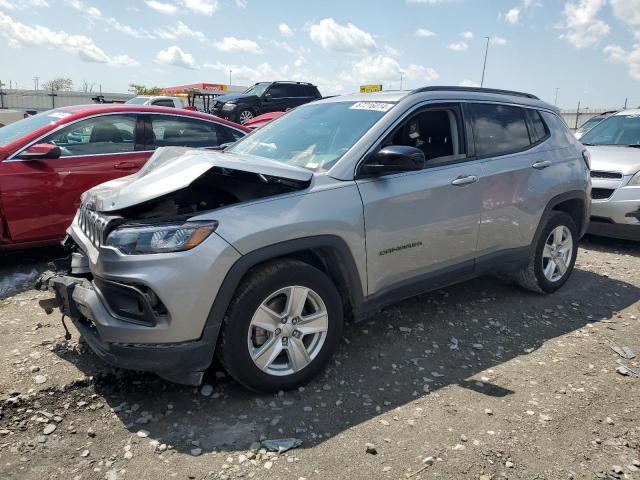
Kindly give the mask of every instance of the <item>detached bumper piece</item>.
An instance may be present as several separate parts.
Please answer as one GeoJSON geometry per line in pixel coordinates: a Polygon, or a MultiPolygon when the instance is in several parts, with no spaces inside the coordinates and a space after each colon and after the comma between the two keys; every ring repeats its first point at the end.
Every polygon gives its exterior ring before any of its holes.
{"type": "MultiPolygon", "coordinates": [[[[153,308],[138,288],[97,278],[92,282],[87,279],[70,276],[55,276],[49,280],[49,289],[55,293],[55,302],[62,313],[71,319],[74,325],[98,357],[110,364],[120,368],[153,372],[172,382],[190,385],[199,385],[202,381],[204,373],[211,363],[215,346],[205,340],[177,343],[127,343],[127,331],[145,329],[153,330],[156,326],[156,317],[153,313],[153,308]]],[[[52,302],[46,302],[49,308],[52,302]]]]}

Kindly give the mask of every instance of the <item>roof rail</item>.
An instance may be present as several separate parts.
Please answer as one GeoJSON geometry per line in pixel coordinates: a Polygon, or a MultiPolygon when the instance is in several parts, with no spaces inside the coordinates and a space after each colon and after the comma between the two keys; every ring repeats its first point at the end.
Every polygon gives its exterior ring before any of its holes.
{"type": "Polygon", "coordinates": [[[452,86],[429,86],[413,90],[410,94],[434,91],[454,91],[469,92],[484,93],[504,95],[516,96],[539,100],[537,96],[527,93],[515,91],[497,89],[474,87],[452,86]]]}

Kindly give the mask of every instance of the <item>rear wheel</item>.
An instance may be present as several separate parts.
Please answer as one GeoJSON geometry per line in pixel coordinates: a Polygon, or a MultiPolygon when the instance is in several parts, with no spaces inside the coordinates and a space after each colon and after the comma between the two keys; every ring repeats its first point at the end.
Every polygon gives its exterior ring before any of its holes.
{"type": "Polygon", "coordinates": [[[516,281],[525,288],[540,293],[551,293],[560,288],[568,279],[574,269],[578,246],[578,230],[571,216],[564,212],[552,211],[550,216],[540,235],[527,267],[516,274],[516,281]]]}
{"type": "Polygon", "coordinates": [[[323,272],[305,263],[293,260],[285,260],[269,264],[252,271],[246,281],[240,286],[225,318],[218,355],[230,375],[240,383],[253,390],[267,392],[294,388],[308,381],[322,369],[338,346],[343,324],[342,302],[334,284],[323,272]]]}

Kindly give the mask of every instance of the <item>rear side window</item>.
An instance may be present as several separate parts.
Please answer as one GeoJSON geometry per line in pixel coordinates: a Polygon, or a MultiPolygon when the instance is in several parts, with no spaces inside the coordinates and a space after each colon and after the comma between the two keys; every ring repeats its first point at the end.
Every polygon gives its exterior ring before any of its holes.
{"type": "Polygon", "coordinates": [[[527,109],[527,113],[532,127],[532,131],[531,134],[533,142],[537,142],[545,138],[549,135],[549,131],[541,116],[540,112],[536,110],[531,109],[527,109]]]}
{"type": "Polygon", "coordinates": [[[524,109],[519,107],[495,104],[470,104],[475,124],[475,131],[476,153],[480,156],[506,154],[527,148],[531,144],[524,109]]]}
{"type": "Polygon", "coordinates": [[[155,147],[170,146],[177,146],[201,148],[208,147],[214,147],[234,140],[227,127],[211,122],[190,118],[165,115],[151,115],[153,134],[155,147]]]}
{"type": "Polygon", "coordinates": [[[160,99],[153,102],[153,105],[158,106],[169,107],[173,107],[175,106],[173,100],[167,99],[160,99]]]}

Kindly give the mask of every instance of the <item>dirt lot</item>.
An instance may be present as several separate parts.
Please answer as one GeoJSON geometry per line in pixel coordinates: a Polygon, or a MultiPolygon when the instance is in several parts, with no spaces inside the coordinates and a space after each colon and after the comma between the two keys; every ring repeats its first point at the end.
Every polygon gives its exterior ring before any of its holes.
{"type": "MultiPolygon", "coordinates": [[[[264,479],[493,479],[640,478],[640,379],[615,372],[619,361],[631,368],[640,366],[640,357],[626,361],[609,348],[609,340],[640,353],[640,245],[589,238],[583,245],[573,277],[559,293],[544,297],[529,293],[498,279],[483,278],[406,301],[382,312],[367,322],[348,326],[339,353],[324,374],[301,390],[263,397],[243,390],[220,372],[212,371],[203,390],[170,384],[152,375],[114,370],[98,361],[77,338],[65,342],[58,314],[44,315],[36,302],[49,294],[28,290],[0,302],[0,479],[264,479]],[[279,455],[256,447],[261,440],[289,437],[303,440],[302,446],[279,455]]],[[[20,267],[19,257],[11,257],[0,269],[0,276],[20,267]]]]}

